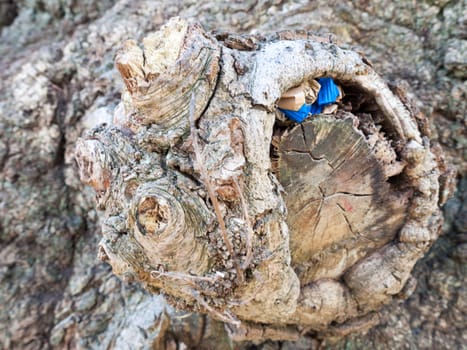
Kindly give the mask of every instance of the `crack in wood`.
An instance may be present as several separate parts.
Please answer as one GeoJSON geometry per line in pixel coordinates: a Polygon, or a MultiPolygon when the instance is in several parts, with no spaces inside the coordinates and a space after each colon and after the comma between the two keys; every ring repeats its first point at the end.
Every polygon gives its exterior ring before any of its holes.
{"type": "Polygon", "coordinates": [[[341,192],[334,192],[333,194],[327,195],[326,195],[324,199],[328,199],[332,198],[336,196],[343,195],[347,195],[357,197],[370,197],[376,195],[373,193],[362,193],[364,194],[356,193],[347,192],[343,191],[339,191],[341,192]]]}
{"type": "Polygon", "coordinates": [[[336,206],[340,209],[341,213],[349,228],[349,229],[354,236],[360,235],[358,234],[360,233],[355,233],[349,220],[345,213],[347,211],[338,203],[336,203],[336,206]]]}

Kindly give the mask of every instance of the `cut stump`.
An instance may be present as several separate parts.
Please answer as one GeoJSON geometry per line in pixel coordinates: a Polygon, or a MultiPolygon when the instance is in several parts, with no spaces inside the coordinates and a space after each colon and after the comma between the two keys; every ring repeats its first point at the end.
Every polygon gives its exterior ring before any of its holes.
{"type": "Polygon", "coordinates": [[[374,154],[363,133],[354,126],[352,118],[337,120],[330,116],[314,118],[294,127],[283,135],[278,146],[277,176],[285,191],[285,200],[288,211],[287,221],[290,232],[290,243],[293,266],[303,285],[322,278],[338,278],[351,266],[364,256],[394,239],[404,220],[410,193],[396,188],[387,181],[383,165],[374,154]]]}
{"type": "Polygon", "coordinates": [[[430,145],[423,117],[399,88],[393,92],[361,55],[304,32],[282,32],[267,36],[209,35],[198,25],[173,18],[161,31],[148,35],[141,48],[133,41],[125,42],[116,57],[116,65],[126,85],[121,104],[116,108],[112,125],[104,125],[89,131],[76,144],[76,157],[82,181],[94,188],[103,231],[98,256],[111,264],[114,272],[125,280],[138,281],[151,292],[164,294],[169,302],[181,309],[202,312],[226,323],[233,340],[295,339],[308,332],[337,335],[367,329],[377,323],[376,311],[394,297],[407,296],[405,285],[415,285],[409,272],[438,236],[441,223],[440,206],[448,193],[442,185],[453,175],[442,160],[442,155],[430,145]],[[275,105],[285,92],[307,81],[330,76],[341,86],[344,96],[336,114],[313,116],[300,125],[285,121],[275,105]]]}

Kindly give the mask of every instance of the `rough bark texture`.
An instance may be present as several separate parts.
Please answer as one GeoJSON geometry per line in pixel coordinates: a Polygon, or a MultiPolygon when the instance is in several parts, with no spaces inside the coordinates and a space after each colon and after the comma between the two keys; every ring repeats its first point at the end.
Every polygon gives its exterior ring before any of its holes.
{"type": "MultiPolygon", "coordinates": [[[[197,18],[206,28],[243,32],[301,28],[321,32],[333,32],[345,43],[359,44],[379,72],[392,79],[402,79],[409,96],[415,95],[423,102],[418,105],[432,121],[432,137],[440,141],[451,163],[458,165],[462,177],[465,173],[465,81],[465,2],[410,2],[398,4],[383,1],[370,4],[339,2],[329,7],[329,2],[308,4],[279,2],[275,3],[264,2],[227,5],[200,2],[175,5],[162,2],[99,2],[99,7],[92,2],[69,3],[65,1],[19,2],[15,9],[2,12],[2,25],[10,23],[12,14],[17,14],[14,23],[2,29],[1,142],[0,147],[2,196],[1,200],[2,288],[1,297],[5,307],[1,311],[2,348],[104,348],[110,345],[116,348],[124,348],[131,342],[133,348],[179,342],[193,346],[227,348],[228,340],[222,337],[222,326],[209,320],[203,323],[194,315],[187,318],[171,317],[171,328],[162,312],[161,299],[119,282],[105,265],[94,260],[99,231],[93,206],[92,192],[80,186],[72,156],[77,138],[83,130],[110,119],[122,88],[112,63],[117,47],[127,38],[139,40],[174,15],[197,18]],[[187,324],[191,325],[191,332],[183,332],[187,324]]],[[[396,302],[380,314],[381,324],[365,335],[348,337],[333,346],[373,348],[460,348],[464,343],[465,291],[462,287],[465,277],[465,182],[460,180],[457,195],[446,204],[444,233],[424,261],[415,267],[419,286],[409,300],[396,308],[396,302]]],[[[311,338],[301,338],[300,342],[264,343],[263,348],[308,348],[317,345],[311,338]]],[[[342,327],[335,330],[342,334],[349,330],[342,327]]]]}

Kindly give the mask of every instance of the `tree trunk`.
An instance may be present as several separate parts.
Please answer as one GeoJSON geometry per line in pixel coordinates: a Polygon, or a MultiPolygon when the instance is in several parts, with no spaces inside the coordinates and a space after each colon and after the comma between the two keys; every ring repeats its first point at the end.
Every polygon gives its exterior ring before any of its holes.
{"type": "MultiPolygon", "coordinates": [[[[85,0],[19,0],[2,2],[0,6],[0,292],[0,349],[265,349],[358,349],[419,348],[428,349],[461,348],[465,342],[465,275],[467,221],[465,119],[467,104],[464,9],[463,2],[421,0],[416,2],[314,1],[259,1],[223,2],[219,1],[85,0]],[[253,346],[248,342],[232,342],[228,337],[223,323],[201,314],[174,310],[164,297],[145,291],[131,274],[125,274],[124,282],[112,274],[110,266],[96,258],[101,232],[110,233],[112,227],[101,225],[95,207],[95,191],[80,182],[75,159],[76,140],[83,132],[103,123],[110,124],[125,85],[114,65],[115,54],[125,40],[133,37],[138,43],[151,32],[156,31],[173,16],[194,19],[216,34],[206,36],[213,46],[222,48],[220,57],[227,57],[227,50],[252,60],[242,64],[249,68],[255,59],[251,56],[269,41],[281,41],[270,34],[263,39],[254,33],[270,33],[286,29],[281,35],[303,35],[309,30],[336,43],[341,47],[365,53],[378,73],[391,82],[390,89],[417,120],[422,135],[430,133],[430,148],[443,148],[447,162],[459,167],[459,181],[455,196],[445,204],[443,232],[425,257],[416,264],[405,286],[388,306],[352,322],[334,322],[316,332],[303,327],[299,341],[266,342],[253,346]],[[380,322],[367,332],[349,333],[380,322]],[[418,108],[426,115],[430,123],[423,124],[418,108]],[[227,33],[250,33],[249,39],[227,33]]],[[[255,250],[248,259],[243,245],[248,222],[258,221],[249,202],[261,197],[248,191],[250,184],[243,181],[254,177],[244,165],[237,184],[213,183],[222,214],[232,214],[236,220],[225,222],[226,228],[238,225],[238,242],[232,238],[236,262],[252,259],[255,265],[276,255],[258,256],[255,250]],[[235,194],[243,193],[246,210],[235,194]]],[[[373,96],[337,79],[347,94],[338,114],[314,117],[309,120],[341,121],[343,114],[352,119],[354,127],[372,148],[376,159],[386,159],[386,140],[393,140],[398,135],[386,134],[386,123],[375,117],[373,109],[355,111],[359,97],[373,96]],[[375,118],[376,132],[367,121],[368,112],[375,118]]],[[[270,128],[272,148],[264,151],[265,159],[270,159],[271,178],[280,181],[278,146],[286,151],[286,137],[294,129],[278,111],[274,119],[269,108],[264,117],[267,123],[257,129],[270,128]]],[[[224,245],[206,186],[201,179],[200,169],[217,178],[214,164],[205,164],[205,168],[197,167],[189,181],[195,181],[199,194],[191,204],[206,203],[206,224],[216,247],[224,245]]],[[[353,199],[349,194],[333,195],[316,200],[325,210],[332,209],[331,203],[340,203],[336,224],[345,229],[359,225],[348,210],[353,199]],[[344,212],[351,225],[344,224],[344,212]]],[[[206,112],[197,124],[200,159],[218,159],[206,149],[220,135],[229,138],[223,119],[212,134],[208,135],[206,112]]],[[[335,256],[332,244],[318,264],[303,265],[293,273],[313,279],[313,268],[336,259],[349,263],[353,256],[335,256]]],[[[297,337],[290,328],[269,326],[249,330],[249,336],[272,337],[297,337]]],[[[226,96],[221,109],[252,103],[239,91],[243,84],[232,85],[234,91],[226,96]]],[[[256,230],[272,224],[266,216],[253,230],[263,249],[268,232],[256,230]]],[[[390,176],[395,167],[387,174],[389,185],[403,195],[404,176],[390,176]]],[[[242,65],[235,64],[231,82],[244,82],[253,72],[243,72],[242,65]]],[[[221,72],[233,71],[228,62],[222,66],[214,91],[225,91],[220,82],[230,81],[221,72]]],[[[149,218],[154,201],[143,198],[144,208],[137,216],[142,222],[149,218]]],[[[185,173],[194,166],[191,158],[180,164],[179,173],[185,173]]],[[[327,284],[305,292],[317,300],[327,284]]],[[[245,280],[264,278],[262,270],[253,275],[246,269],[245,280]]],[[[340,238],[354,243],[358,254],[361,241],[349,239],[347,229],[340,238]]],[[[179,191],[183,203],[190,203],[189,188],[179,191]]],[[[249,120],[244,111],[234,109],[228,113],[249,120]]],[[[154,232],[159,227],[148,221],[141,227],[154,232]]],[[[195,156],[188,140],[187,147],[175,159],[184,154],[195,156]]],[[[274,195],[288,206],[286,192],[274,195]]],[[[396,166],[401,160],[396,143],[389,146],[396,151],[396,166]]],[[[161,166],[164,173],[172,167],[168,158],[161,166]]],[[[200,300],[212,305],[205,288],[200,300]]],[[[176,102],[176,94],[168,93],[169,106],[176,102]]],[[[281,219],[291,228],[289,221],[290,209],[281,219]]],[[[249,138],[248,142],[266,144],[265,140],[249,138]]],[[[165,154],[164,148],[155,147],[153,153],[165,154]]],[[[223,301],[235,298],[226,290],[223,301]]],[[[234,124],[231,128],[244,130],[244,124],[234,124]]],[[[276,63],[269,61],[263,68],[271,68],[276,63]]],[[[201,243],[192,253],[203,252],[201,243]]],[[[188,132],[180,136],[183,141],[190,138],[188,132]]],[[[441,175],[440,182],[444,184],[449,177],[441,175]]],[[[222,311],[223,306],[216,304],[213,310],[222,311]]],[[[129,143],[128,147],[136,149],[142,146],[129,143]]],[[[157,141],[164,137],[163,133],[153,137],[157,141]]],[[[373,101],[361,101],[369,107],[373,101]]],[[[158,278],[163,270],[152,274],[158,278]]],[[[240,133],[238,145],[244,142],[240,133]]],[[[197,102],[203,101],[198,91],[197,102]]],[[[237,169],[235,161],[230,169],[237,169]]],[[[225,254],[216,263],[221,264],[225,254]]]]}
{"type": "Polygon", "coordinates": [[[199,26],[174,18],[159,31],[143,38],[143,50],[133,41],[127,41],[116,55],[116,65],[127,85],[111,124],[95,128],[78,142],[76,154],[82,181],[95,189],[104,235],[99,246],[101,259],[110,263],[114,273],[124,278],[139,281],[151,292],[162,292],[176,308],[204,313],[227,324],[235,340],[292,340],[311,331],[323,334],[336,334],[365,329],[376,324],[373,312],[400,295],[411,276],[412,269],[438,236],[441,225],[439,177],[446,172],[440,153],[431,148],[423,129],[424,117],[414,111],[404,95],[396,96],[361,55],[302,32],[281,32],[267,36],[209,35],[199,26]],[[336,114],[319,114],[299,124],[276,121],[276,101],[288,90],[304,82],[330,76],[341,86],[343,97],[336,114]]]}

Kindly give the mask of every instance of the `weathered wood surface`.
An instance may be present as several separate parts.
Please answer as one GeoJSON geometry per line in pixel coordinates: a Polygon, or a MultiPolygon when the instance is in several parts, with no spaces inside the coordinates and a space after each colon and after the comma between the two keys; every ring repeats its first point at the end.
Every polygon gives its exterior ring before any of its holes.
{"type": "Polygon", "coordinates": [[[127,87],[112,124],[92,130],[78,143],[76,154],[82,181],[94,187],[103,226],[100,257],[111,264],[115,273],[125,279],[140,281],[150,292],[162,291],[173,304],[182,309],[200,311],[228,323],[234,339],[294,339],[307,330],[341,334],[375,325],[373,312],[402,292],[414,265],[438,236],[441,223],[438,180],[444,171],[439,157],[418,125],[420,118],[396,96],[360,55],[327,42],[291,32],[274,35],[242,37],[223,34],[214,38],[197,26],[174,19],[159,33],[148,35],[141,50],[134,42],[125,43],[115,59],[127,87]],[[349,94],[336,116],[320,116],[297,126],[276,123],[276,102],[284,92],[305,79],[332,76],[349,94]]]}
{"type": "Polygon", "coordinates": [[[384,170],[386,165],[378,160],[364,134],[356,128],[350,115],[344,115],[345,119],[337,120],[332,116],[314,118],[294,127],[281,137],[279,148],[277,177],[285,189],[285,200],[288,210],[287,222],[290,230],[290,244],[294,268],[303,285],[322,278],[339,278],[347,269],[369,253],[393,240],[404,221],[410,193],[399,189],[389,183],[384,170]]]}

